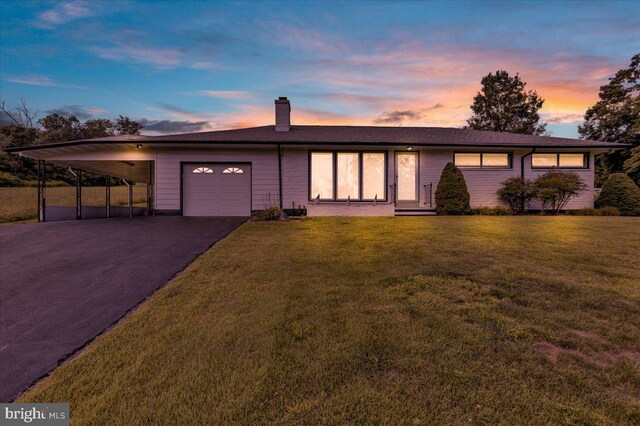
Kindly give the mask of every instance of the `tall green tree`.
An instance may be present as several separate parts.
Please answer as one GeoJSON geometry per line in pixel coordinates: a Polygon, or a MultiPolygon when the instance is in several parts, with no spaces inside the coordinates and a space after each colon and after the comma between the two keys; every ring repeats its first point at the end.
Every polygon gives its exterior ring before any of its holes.
{"type": "Polygon", "coordinates": [[[526,84],[517,74],[512,77],[507,71],[499,70],[483,77],[481,81],[482,88],[476,95],[471,106],[473,114],[467,121],[467,128],[490,131],[537,135],[546,134],[546,123],[540,121],[539,111],[543,105],[544,101],[534,90],[525,91],[526,84]]]}
{"type": "Polygon", "coordinates": [[[133,120],[126,116],[119,115],[114,127],[115,132],[120,135],[126,135],[124,134],[135,135],[139,135],[141,130],[143,126],[140,122],[133,120]]]}
{"type": "MultiPolygon", "coordinates": [[[[600,87],[599,100],[586,111],[583,124],[578,127],[578,131],[582,139],[597,140],[630,144],[636,147],[640,146],[640,53],[632,57],[629,67],[618,71],[608,84],[600,87]]],[[[622,150],[607,153],[596,157],[596,185],[601,186],[610,174],[625,171],[624,164],[631,156],[630,150],[622,150]]],[[[635,179],[637,183],[639,178],[636,173],[635,179]]]]}
{"type": "Polygon", "coordinates": [[[630,156],[624,163],[624,170],[627,174],[636,184],[636,185],[640,186],[640,145],[631,150],[630,156]]]}

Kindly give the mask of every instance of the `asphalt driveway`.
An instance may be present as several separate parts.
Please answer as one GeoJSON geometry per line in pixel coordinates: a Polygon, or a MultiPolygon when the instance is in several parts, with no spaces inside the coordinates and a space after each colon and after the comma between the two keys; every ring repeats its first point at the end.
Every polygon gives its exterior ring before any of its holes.
{"type": "Polygon", "coordinates": [[[231,218],[142,217],[53,223],[8,225],[0,227],[0,402],[7,402],[13,399],[22,391],[119,319],[215,243],[243,223],[247,219],[231,218]]]}

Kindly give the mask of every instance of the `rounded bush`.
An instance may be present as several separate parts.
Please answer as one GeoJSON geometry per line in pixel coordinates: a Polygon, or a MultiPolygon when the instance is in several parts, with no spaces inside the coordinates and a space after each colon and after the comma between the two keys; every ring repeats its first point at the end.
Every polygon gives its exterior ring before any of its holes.
{"type": "Polygon", "coordinates": [[[257,213],[253,216],[253,220],[259,221],[263,221],[280,220],[286,216],[283,210],[278,206],[274,205],[268,207],[261,211],[257,213]]]}
{"type": "Polygon", "coordinates": [[[622,215],[640,215],[640,189],[625,173],[617,173],[609,176],[595,202],[596,208],[611,207],[617,207],[622,215]]]}
{"type": "Polygon", "coordinates": [[[497,192],[499,200],[508,205],[513,214],[521,214],[525,212],[528,203],[536,197],[535,186],[532,181],[526,180],[519,176],[508,178],[508,179],[501,183],[501,186],[497,192]]]}
{"type": "Polygon", "coordinates": [[[458,215],[465,214],[470,208],[470,197],[464,177],[461,171],[450,162],[444,168],[437,187],[435,195],[436,207],[437,214],[452,215],[458,215]]]}

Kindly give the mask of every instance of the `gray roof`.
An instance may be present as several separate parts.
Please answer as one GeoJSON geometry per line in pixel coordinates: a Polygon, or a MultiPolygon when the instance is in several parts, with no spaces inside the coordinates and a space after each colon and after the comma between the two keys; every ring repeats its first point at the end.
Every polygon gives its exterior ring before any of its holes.
{"type": "Polygon", "coordinates": [[[620,143],[507,133],[455,128],[425,127],[342,126],[296,125],[288,132],[276,132],[273,125],[248,128],[158,136],[118,136],[66,142],[22,148],[16,148],[7,150],[14,152],[57,146],[64,146],[91,143],[105,144],[126,142],[165,143],[185,142],[192,143],[221,143],[280,144],[331,145],[341,144],[360,145],[400,145],[477,147],[484,146],[507,147],[600,148],[623,148],[629,146],[620,143]]]}

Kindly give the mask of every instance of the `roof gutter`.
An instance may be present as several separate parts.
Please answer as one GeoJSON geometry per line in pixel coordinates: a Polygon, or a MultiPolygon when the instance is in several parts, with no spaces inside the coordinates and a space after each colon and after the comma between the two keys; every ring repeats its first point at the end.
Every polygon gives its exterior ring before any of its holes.
{"type": "MultiPolygon", "coordinates": [[[[504,143],[498,144],[484,144],[480,143],[470,144],[451,144],[416,142],[368,142],[334,141],[324,142],[302,141],[186,141],[168,141],[145,141],[147,145],[181,144],[204,145],[323,145],[338,145],[373,146],[404,146],[409,145],[448,148],[492,148],[490,147],[503,148],[522,149],[531,148],[554,149],[621,149],[632,148],[632,144],[600,145],[595,144],[583,145],[543,145],[537,144],[525,145],[504,143]]],[[[87,141],[73,141],[51,144],[36,145],[25,147],[18,147],[4,148],[7,153],[15,153],[72,146],[93,144],[98,145],[127,144],[133,144],[136,142],[126,141],[105,141],[93,142],[89,140],[87,141]]]]}

